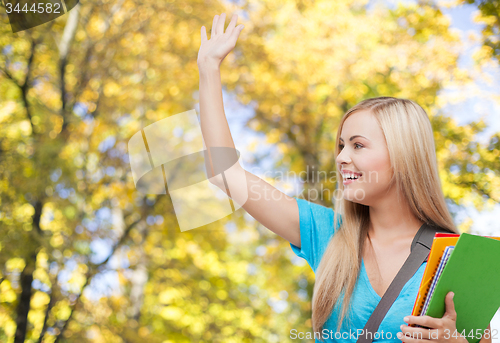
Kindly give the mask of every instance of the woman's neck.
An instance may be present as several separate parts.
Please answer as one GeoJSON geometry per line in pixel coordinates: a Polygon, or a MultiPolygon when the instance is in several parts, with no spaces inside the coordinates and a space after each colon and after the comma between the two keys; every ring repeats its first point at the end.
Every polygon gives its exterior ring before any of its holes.
{"type": "Polygon", "coordinates": [[[381,241],[390,241],[414,237],[418,230],[424,223],[415,216],[410,209],[410,207],[406,201],[397,202],[393,197],[388,197],[378,202],[377,205],[369,207],[370,222],[368,228],[368,233],[371,239],[375,239],[381,241]]]}

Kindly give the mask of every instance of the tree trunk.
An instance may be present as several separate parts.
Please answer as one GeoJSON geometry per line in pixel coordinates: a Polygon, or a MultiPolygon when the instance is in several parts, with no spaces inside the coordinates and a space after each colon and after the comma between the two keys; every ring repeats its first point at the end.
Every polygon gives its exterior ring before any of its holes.
{"type": "Polygon", "coordinates": [[[26,265],[20,277],[20,284],[22,291],[17,308],[17,314],[16,323],[17,327],[16,330],[14,343],[24,343],[27,331],[28,315],[30,308],[31,297],[32,293],[32,289],[33,273],[35,269],[36,263],[37,254],[33,253],[28,259],[27,257],[26,265]]]}

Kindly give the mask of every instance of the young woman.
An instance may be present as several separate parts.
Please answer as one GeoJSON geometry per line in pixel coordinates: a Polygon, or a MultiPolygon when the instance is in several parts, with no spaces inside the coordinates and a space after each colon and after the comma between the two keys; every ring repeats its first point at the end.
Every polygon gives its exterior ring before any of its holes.
{"type": "MultiPolygon", "coordinates": [[[[425,223],[436,226],[452,233],[458,233],[446,206],[439,179],[432,128],[426,112],[412,100],[383,97],[364,100],[345,113],[339,126],[335,151],[337,169],[344,181],[338,187],[344,196],[335,203],[336,212],[329,208],[283,194],[279,197],[269,195],[280,192],[258,177],[244,170],[238,162],[224,173],[225,180],[220,174],[213,176],[219,162],[210,155],[210,149],[216,147],[235,148],[223,109],[220,69],[221,62],[234,47],[244,25],[236,26],[237,14],[233,16],[224,33],[225,13],[214,17],[209,41],[204,25],[201,29],[201,45],[197,60],[200,78],[200,121],[205,145],[209,152],[209,168],[212,172],[210,181],[228,194],[264,226],[290,242],[293,252],[308,261],[316,276],[312,306],[312,320],[315,336],[323,341],[327,329],[326,341],[356,342],[357,336],[338,336],[334,333],[356,332],[364,326],[386,290],[409,255],[411,243],[420,227],[425,223]],[[235,182],[245,178],[247,182],[235,182]],[[226,190],[231,183],[230,192],[226,190]]],[[[466,338],[456,335],[456,316],[451,291],[445,299],[446,312],[441,319],[427,316],[410,316],[426,263],[424,263],[404,287],[379,327],[380,338],[373,341],[400,341],[396,335],[402,331],[402,340],[409,343],[424,341],[445,342],[467,342],[466,338]],[[410,327],[406,324],[416,324],[430,328],[410,327]]],[[[491,342],[491,339],[482,338],[480,342],[491,342]]]]}

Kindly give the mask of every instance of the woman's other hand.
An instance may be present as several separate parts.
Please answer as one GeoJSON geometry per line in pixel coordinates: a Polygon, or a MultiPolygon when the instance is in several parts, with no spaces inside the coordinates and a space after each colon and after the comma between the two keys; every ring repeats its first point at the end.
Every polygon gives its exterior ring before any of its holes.
{"type": "Polygon", "coordinates": [[[405,322],[409,324],[417,324],[432,329],[413,327],[402,325],[401,327],[403,336],[398,333],[399,339],[406,343],[412,343],[424,341],[439,342],[455,342],[468,343],[468,340],[457,331],[456,326],[456,322],[457,314],[455,310],[453,299],[454,293],[449,291],[445,298],[445,306],[446,310],[442,318],[435,318],[428,316],[409,316],[405,317],[405,322]]]}
{"type": "Polygon", "coordinates": [[[239,24],[236,28],[237,14],[233,15],[229,24],[224,33],[225,20],[226,14],[222,13],[221,15],[215,15],[213,21],[210,40],[208,41],[205,26],[201,26],[201,44],[198,55],[197,61],[199,68],[210,62],[211,63],[219,67],[223,60],[227,55],[235,46],[240,33],[244,26],[239,24]]]}

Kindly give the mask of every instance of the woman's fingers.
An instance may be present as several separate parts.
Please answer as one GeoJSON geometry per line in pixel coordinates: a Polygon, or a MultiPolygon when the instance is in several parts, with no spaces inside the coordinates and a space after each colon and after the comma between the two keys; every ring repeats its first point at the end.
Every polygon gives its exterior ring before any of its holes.
{"type": "Polygon", "coordinates": [[[204,26],[202,26],[201,29],[201,43],[206,42],[207,40],[207,35],[206,30],[204,26]]]}
{"type": "Polygon", "coordinates": [[[224,29],[226,14],[224,13],[222,13],[220,17],[218,19],[217,23],[216,34],[222,34],[224,33],[224,29]]]}
{"type": "Polygon", "coordinates": [[[236,25],[237,19],[238,18],[237,13],[233,15],[229,24],[224,33],[225,18],[227,14],[223,13],[219,16],[220,15],[215,15],[213,21],[211,33],[211,38],[213,37],[212,36],[221,34],[228,33],[232,36],[232,33],[236,25]]]}
{"type": "Polygon", "coordinates": [[[211,32],[211,39],[216,33],[216,27],[219,16],[217,15],[215,15],[213,21],[211,32]]]}
{"type": "Polygon", "coordinates": [[[239,36],[239,35],[244,27],[243,25],[240,25],[231,33],[230,40],[233,45],[236,45],[236,42],[239,36]]]}
{"type": "Polygon", "coordinates": [[[437,331],[439,330],[432,330],[414,327],[410,327],[406,325],[401,325],[401,327],[400,328],[404,336],[416,339],[425,339],[423,340],[429,339],[433,337],[437,337],[438,332],[437,331]]]}
{"type": "Polygon", "coordinates": [[[231,20],[227,28],[226,29],[226,33],[229,33],[231,35],[236,25],[237,19],[237,14],[233,14],[233,17],[232,15],[231,20]]]}

